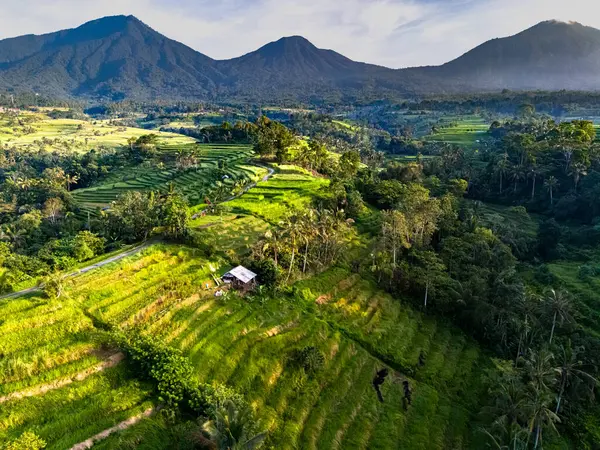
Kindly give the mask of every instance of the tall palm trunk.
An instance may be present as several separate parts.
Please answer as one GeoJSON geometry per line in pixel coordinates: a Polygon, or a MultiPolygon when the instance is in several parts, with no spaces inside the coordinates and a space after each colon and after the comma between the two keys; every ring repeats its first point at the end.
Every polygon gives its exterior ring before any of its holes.
{"type": "Polygon", "coordinates": [[[304,256],[303,269],[303,273],[305,273],[306,269],[308,252],[309,242],[307,238],[306,242],[304,256]]]}
{"type": "Polygon", "coordinates": [[[532,195],[531,198],[533,200],[535,196],[536,188],[536,178],[537,180],[536,174],[534,174],[533,179],[532,195]]]}
{"type": "Polygon", "coordinates": [[[427,306],[428,296],[429,285],[429,281],[427,281],[426,286],[425,294],[424,299],[424,308],[428,307],[427,306]]]}
{"type": "Polygon", "coordinates": [[[286,284],[287,283],[291,275],[291,273],[293,266],[295,258],[295,247],[293,247],[292,250],[292,254],[289,268],[286,280],[286,284]]]}
{"type": "Polygon", "coordinates": [[[534,450],[538,448],[539,443],[541,435],[541,428],[539,424],[537,426],[536,433],[536,437],[534,446],[534,450]]]}
{"type": "Polygon", "coordinates": [[[557,310],[554,314],[553,321],[549,343],[550,344],[552,343],[553,337],[554,334],[557,317],[558,312],[557,310]]]}

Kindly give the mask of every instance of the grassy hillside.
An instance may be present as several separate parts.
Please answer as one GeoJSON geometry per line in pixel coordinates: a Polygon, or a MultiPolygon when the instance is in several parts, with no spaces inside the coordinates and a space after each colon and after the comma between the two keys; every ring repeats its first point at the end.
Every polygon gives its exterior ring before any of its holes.
{"type": "MultiPolygon", "coordinates": [[[[136,255],[68,281],[64,300],[49,301],[38,296],[0,302],[0,314],[12,317],[0,325],[0,333],[8,338],[2,352],[10,357],[3,364],[11,368],[3,381],[3,395],[29,388],[40,394],[4,402],[0,416],[0,444],[30,428],[47,441],[50,449],[66,448],[157,404],[146,386],[134,380],[123,363],[64,385],[60,382],[106,362],[112,352],[101,347],[99,324],[110,323],[124,328],[136,326],[178,348],[192,361],[198,381],[227,384],[244,394],[269,432],[269,448],[378,449],[455,449],[476,447],[476,416],[483,398],[482,374],[490,367],[490,361],[477,345],[456,328],[421,314],[379,289],[368,273],[353,273],[343,265],[296,283],[294,293],[270,298],[214,297],[214,277],[231,267],[226,250],[242,253],[273,223],[277,223],[291,207],[307,205],[312,195],[329,182],[290,166],[282,166],[276,176],[230,203],[233,215],[210,218],[217,225],[202,229],[210,219],[198,219],[196,231],[213,238],[220,251],[209,259],[196,250],[176,245],[155,245],[136,255]],[[307,378],[289,363],[293,351],[309,346],[317,347],[325,357],[324,369],[307,378]],[[371,384],[376,372],[386,366],[391,373],[382,387],[384,403],[380,403],[371,384]],[[403,381],[408,381],[413,392],[412,405],[403,404],[403,381]],[[55,388],[43,394],[39,387],[49,383],[55,388]]],[[[105,440],[98,448],[172,448],[172,437],[159,414],[105,440]]]]}
{"type": "Polygon", "coordinates": [[[121,127],[114,126],[105,121],[89,121],[70,119],[53,119],[44,114],[20,113],[20,118],[24,119],[24,126],[6,115],[0,115],[0,145],[34,150],[41,149],[48,151],[68,151],[83,152],[100,147],[113,148],[127,145],[127,139],[147,134],[156,134],[160,137],[159,144],[164,145],[183,145],[193,143],[194,139],[178,134],[144,130],[139,128],[121,127]]]}

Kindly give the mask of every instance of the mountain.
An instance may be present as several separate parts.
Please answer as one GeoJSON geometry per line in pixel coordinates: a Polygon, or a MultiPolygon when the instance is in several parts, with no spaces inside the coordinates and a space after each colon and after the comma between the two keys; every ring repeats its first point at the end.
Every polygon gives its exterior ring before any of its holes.
{"type": "Polygon", "coordinates": [[[285,37],[238,58],[222,61],[214,60],[155,31],[133,16],[113,16],[89,22],[77,28],[38,36],[32,35],[0,40],[0,89],[34,91],[59,97],[75,97],[109,99],[130,98],[144,100],[165,99],[169,100],[192,99],[263,102],[300,101],[320,103],[366,101],[388,98],[396,99],[431,93],[451,93],[481,91],[547,89],[600,90],[600,30],[573,23],[543,22],[514,36],[491,40],[443,66],[395,70],[375,65],[353,61],[336,52],[317,48],[302,36],[285,37]]]}
{"type": "Polygon", "coordinates": [[[36,91],[58,96],[77,96],[121,98],[128,97],[151,99],[161,97],[200,97],[209,95],[223,78],[216,68],[212,59],[158,33],[132,16],[113,16],[91,21],[77,28],[38,36],[29,35],[0,41],[0,87],[18,90],[36,91]]]}
{"type": "Polygon", "coordinates": [[[390,94],[406,94],[406,88],[397,75],[397,71],[388,68],[357,62],[331,50],[319,49],[303,37],[293,36],[281,38],[239,58],[217,62],[217,66],[228,78],[228,93],[233,96],[268,101],[269,97],[281,95],[290,100],[300,98],[316,101],[351,100],[359,96],[371,95],[375,97],[390,94]]]}
{"type": "Polygon", "coordinates": [[[472,89],[489,90],[509,89],[528,90],[538,89],[547,90],[600,90],[600,30],[577,23],[567,23],[555,21],[546,21],[511,37],[491,40],[472,50],[459,58],[444,65],[430,70],[439,76],[470,85],[472,89]]]}

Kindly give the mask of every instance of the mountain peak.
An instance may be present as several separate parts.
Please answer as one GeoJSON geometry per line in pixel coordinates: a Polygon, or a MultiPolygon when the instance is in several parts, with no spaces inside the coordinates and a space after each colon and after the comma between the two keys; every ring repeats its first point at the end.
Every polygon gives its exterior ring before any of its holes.
{"type": "Polygon", "coordinates": [[[277,57],[290,52],[294,52],[306,50],[312,51],[317,50],[317,47],[312,44],[309,40],[301,36],[290,36],[288,37],[283,37],[278,40],[269,43],[258,49],[256,52],[266,57],[277,57]]]}
{"type": "Polygon", "coordinates": [[[108,16],[93,20],[85,23],[76,28],[69,30],[69,34],[73,35],[73,38],[78,40],[85,39],[87,40],[98,39],[117,33],[125,32],[132,27],[150,30],[150,28],[133,15],[117,15],[115,16],[108,16]]]}

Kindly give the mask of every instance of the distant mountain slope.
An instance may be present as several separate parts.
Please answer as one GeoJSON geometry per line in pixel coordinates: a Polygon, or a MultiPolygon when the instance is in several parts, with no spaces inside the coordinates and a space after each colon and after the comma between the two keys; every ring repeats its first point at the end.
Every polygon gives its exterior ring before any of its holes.
{"type": "Polygon", "coordinates": [[[406,93],[407,87],[395,70],[374,65],[356,62],[331,50],[319,49],[303,37],[291,36],[268,44],[255,51],[238,58],[217,62],[217,67],[228,76],[227,88],[230,95],[238,97],[265,98],[282,96],[289,99],[298,98],[312,98],[316,101],[323,98],[338,99],[372,95],[376,96],[401,95],[406,93]]]}
{"type": "Polygon", "coordinates": [[[89,22],[77,28],[39,36],[26,36],[0,41],[0,87],[37,91],[56,95],[152,98],[161,97],[200,97],[210,95],[223,77],[214,66],[214,61],[184,45],[167,38],[151,29],[133,16],[114,16],[89,22]]]}
{"type": "Polygon", "coordinates": [[[539,24],[514,36],[488,41],[457,59],[432,70],[440,75],[458,82],[466,82],[475,89],[494,90],[506,88],[511,89],[545,89],[549,90],[572,89],[600,90],[600,30],[575,23],[548,21],[539,24]]]}
{"type": "Polygon", "coordinates": [[[165,99],[189,99],[230,100],[274,103],[282,101],[347,102],[407,97],[432,93],[535,89],[579,89],[600,90],[600,30],[575,24],[550,21],[541,23],[515,36],[489,41],[453,61],[441,66],[395,70],[370,64],[355,62],[331,50],[319,49],[302,37],[296,36],[279,39],[241,57],[223,61],[214,60],[155,31],[132,16],[113,16],[89,22],[77,28],[39,36],[29,35],[0,41],[0,89],[31,90],[55,96],[115,99],[132,98],[144,100],[165,99]]]}

